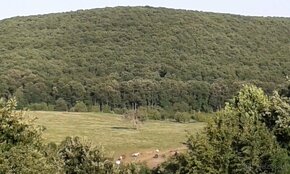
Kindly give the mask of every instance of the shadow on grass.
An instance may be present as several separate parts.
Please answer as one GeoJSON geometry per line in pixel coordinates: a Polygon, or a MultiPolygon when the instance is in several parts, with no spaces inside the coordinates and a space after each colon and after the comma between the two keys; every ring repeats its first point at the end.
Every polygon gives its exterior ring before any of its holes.
{"type": "Polygon", "coordinates": [[[135,128],[129,127],[111,127],[111,129],[122,130],[135,130],[135,128]]]}

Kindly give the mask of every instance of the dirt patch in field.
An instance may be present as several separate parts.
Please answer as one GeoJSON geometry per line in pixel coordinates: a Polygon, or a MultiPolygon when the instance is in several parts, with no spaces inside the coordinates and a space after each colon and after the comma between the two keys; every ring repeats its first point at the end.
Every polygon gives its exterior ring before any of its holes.
{"type": "MultiPolygon", "coordinates": [[[[184,146],[182,147],[169,149],[163,150],[159,150],[158,154],[156,151],[156,149],[154,150],[150,149],[145,151],[140,151],[140,155],[137,157],[133,157],[132,154],[137,152],[134,152],[125,154],[121,154],[119,155],[124,157],[125,158],[121,160],[121,163],[126,164],[134,162],[137,163],[144,163],[150,168],[154,168],[161,164],[163,162],[170,157],[176,155],[176,153],[181,153],[185,151],[186,149],[186,147],[184,146]]],[[[115,158],[118,160],[119,156],[115,158]]]]}

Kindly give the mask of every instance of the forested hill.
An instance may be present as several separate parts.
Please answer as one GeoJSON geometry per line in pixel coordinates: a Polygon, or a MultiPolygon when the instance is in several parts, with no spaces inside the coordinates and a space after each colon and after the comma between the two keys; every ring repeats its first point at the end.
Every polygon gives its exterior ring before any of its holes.
{"type": "Polygon", "coordinates": [[[290,19],[284,18],[273,18],[251,17],[160,8],[142,7],[116,7],[36,16],[11,18],[0,21],[0,96],[7,98],[14,95],[18,98],[20,106],[43,102],[53,105],[57,102],[65,101],[70,108],[78,101],[83,101],[88,105],[108,105],[112,108],[131,107],[134,102],[138,106],[145,105],[167,107],[173,106],[181,108],[208,111],[217,109],[237,90],[240,84],[247,82],[254,83],[270,91],[285,82],[285,76],[290,74],[290,19]]]}

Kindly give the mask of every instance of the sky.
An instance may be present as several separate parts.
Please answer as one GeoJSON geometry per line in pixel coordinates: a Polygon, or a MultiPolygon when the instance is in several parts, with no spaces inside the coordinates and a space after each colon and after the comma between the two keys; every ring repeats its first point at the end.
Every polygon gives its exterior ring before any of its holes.
{"type": "Polygon", "coordinates": [[[147,5],[155,7],[163,7],[179,9],[196,10],[201,11],[212,12],[227,13],[244,15],[251,16],[269,16],[290,17],[290,0],[7,0],[9,1],[3,0],[0,4],[0,19],[10,18],[16,16],[22,16],[42,14],[61,12],[73,11],[81,9],[87,9],[108,7],[123,6],[143,6],[147,5]]]}

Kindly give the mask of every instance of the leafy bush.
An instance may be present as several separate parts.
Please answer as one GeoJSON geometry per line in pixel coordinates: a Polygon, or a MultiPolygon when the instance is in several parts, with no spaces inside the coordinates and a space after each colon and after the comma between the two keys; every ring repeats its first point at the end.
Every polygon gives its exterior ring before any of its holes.
{"type": "Polygon", "coordinates": [[[170,119],[174,119],[175,112],[173,110],[169,109],[163,109],[161,112],[161,117],[163,120],[170,119]]]}
{"type": "Polygon", "coordinates": [[[57,100],[56,99],[55,110],[56,111],[68,111],[68,107],[66,101],[64,99],[60,98],[57,100]]]}
{"type": "Polygon", "coordinates": [[[146,107],[141,106],[141,107],[138,108],[137,112],[139,116],[139,118],[143,121],[147,120],[148,119],[157,120],[161,120],[162,116],[161,118],[161,114],[159,110],[161,110],[160,108],[146,107]]]}
{"type": "Polygon", "coordinates": [[[158,169],[158,173],[232,173],[278,173],[282,174],[290,172],[289,161],[289,130],[290,122],[289,118],[290,112],[290,106],[280,97],[276,94],[269,99],[262,90],[254,86],[248,86],[246,85],[231,102],[226,105],[225,109],[221,111],[208,123],[203,132],[197,135],[192,135],[188,138],[187,145],[189,151],[181,158],[177,157],[171,159],[165,163],[158,169]]]}
{"type": "Polygon", "coordinates": [[[154,120],[161,120],[162,116],[161,118],[161,114],[159,110],[162,110],[160,109],[155,108],[151,107],[148,107],[147,111],[148,115],[148,118],[154,120]]]}
{"type": "Polygon", "coordinates": [[[91,105],[88,109],[89,112],[100,112],[100,107],[97,105],[91,105]]]}
{"type": "Polygon", "coordinates": [[[0,107],[0,143],[0,173],[21,173],[25,174],[36,173],[44,174],[49,173],[58,173],[58,169],[56,165],[49,160],[44,152],[42,143],[41,134],[42,128],[34,125],[32,118],[25,116],[23,112],[15,111],[16,103],[15,99],[11,99],[0,107]]]}
{"type": "Polygon", "coordinates": [[[48,104],[47,107],[47,111],[54,111],[55,110],[55,106],[51,104],[48,104]]]}
{"type": "Polygon", "coordinates": [[[48,111],[49,109],[48,110],[48,105],[45,103],[34,103],[32,104],[31,104],[27,107],[31,110],[36,111],[48,111]]]}
{"type": "Polygon", "coordinates": [[[106,113],[111,113],[111,107],[108,105],[104,105],[102,109],[103,112],[106,113]]]}
{"type": "Polygon", "coordinates": [[[191,116],[191,114],[187,112],[176,112],[174,116],[174,118],[176,121],[181,123],[190,122],[191,116]]]}
{"type": "Polygon", "coordinates": [[[119,171],[120,174],[152,174],[151,168],[150,170],[146,165],[147,164],[137,163],[131,163],[126,165],[121,166],[121,167],[119,171]]]}
{"type": "Polygon", "coordinates": [[[67,173],[81,173],[85,174],[87,173],[94,174],[98,174],[115,173],[114,164],[109,159],[105,157],[103,151],[101,147],[94,146],[93,147],[91,143],[87,142],[82,142],[79,137],[68,137],[60,144],[58,152],[59,157],[63,160],[64,163],[63,168],[66,174],[67,173]]]}
{"type": "Polygon", "coordinates": [[[74,112],[87,112],[87,110],[88,112],[87,107],[84,102],[80,101],[77,101],[76,105],[74,107],[74,112]]]}
{"type": "Polygon", "coordinates": [[[115,114],[120,114],[121,115],[125,114],[128,110],[129,109],[123,108],[114,108],[113,111],[115,114]]]}
{"type": "Polygon", "coordinates": [[[193,119],[199,122],[209,122],[214,117],[214,113],[206,113],[200,112],[196,112],[194,113],[193,114],[193,119]]]}
{"type": "Polygon", "coordinates": [[[189,105],[187,103],[183,102],[178,102],[180,103],[174,103],[172,108],[174,108],[172,109],[176,112],[188,112],[190,109],[189,105]]]}

